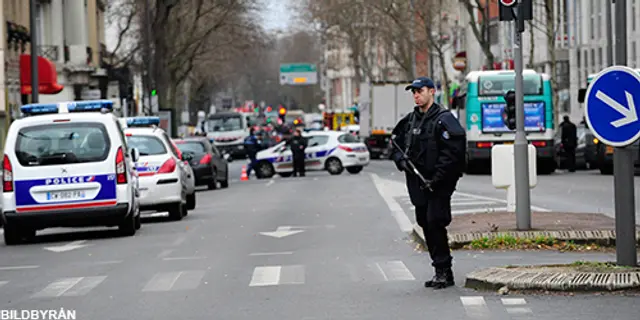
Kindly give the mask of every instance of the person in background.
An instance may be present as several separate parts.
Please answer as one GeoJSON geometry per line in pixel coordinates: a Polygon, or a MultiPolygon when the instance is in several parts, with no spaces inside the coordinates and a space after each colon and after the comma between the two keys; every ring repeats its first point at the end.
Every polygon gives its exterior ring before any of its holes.
{"type": "Polygon", "coordinates": [[[565,115],[563,118],[563,122],[560,124],[561,132],[561,137],[563,148],[566,154],[567,160],[567,168],[569,172],[576,172],[576,158],[577,136],[577,126],[570,121],[569,116],[565,115]]]}
{"type": "Polygon", "coordinates": [[[306,138],[302,137],[301,131],[300,129],[296,129],[293,136],[287,141],[287,145],[289,146],[292,153],[293,161],[293,177],[297,176],[298,174],[302,177],[306,176],[305,175],[305,152],[307,145],[306,138]]]}
{"type": "Polygon", "coordinates": [[[255,134],[255,130],[251,127],[249,136],[244,140],[244,146],[248,157],[250,162],[247,171],[247,177],[250,177],[252,170],[256,168],[257,162],[256,157],[257,153],[260,149],[260,141],[255,134]]]}

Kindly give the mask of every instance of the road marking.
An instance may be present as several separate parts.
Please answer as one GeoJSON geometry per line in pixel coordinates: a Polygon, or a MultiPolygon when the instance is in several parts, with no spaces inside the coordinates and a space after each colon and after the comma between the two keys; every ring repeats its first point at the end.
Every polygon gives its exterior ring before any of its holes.
{"type": "Polygon", "coordinates": [[[64,278],[49,284],[42,290],[38,292],[32,296],[33,298],[50,297],[57,297],[61,296],[70,289],[84,279],[84,277],[75,277],[73,278],[64,278]]]}
{"type": "Polygon", "coordinates": [[[503,211],[507,211],[509,209],[506,207],[495,207],[491,208],[476,208],[466,209],[456,210],[452,210],[452,214],[455,215],[465,214],[476,213],[486,213],[503,211]]]}
{"type": "Polygon", "coordinates": [[[501,300],[503,305],[524,305],[526,304],[526,300],[523,298],[502,298],[501,300]]]}
{"type": "Polygon", "coordinates": [[[414,276],[402,261],[388,261],[381,264],[376,262],[381,273],[384,275],[385,281],[404,281],[415,280],[414,276]]]}
{"type": "Polygon", "coordinates": [[[183,272],[167,272],[163,273],[159,273],[154,276],[145,286],[142,291],[144,292],[157,291],[169,291],[173,286],[183,272]]]}
{"type": "Polygon", "coordinates": [[[174,250],[173,249],[167,249],[169,250],[164,250],[156,257],[160,258],[163,258],[171,254],[174,250]]]}
{"type": "Polygon", "coordinates": [[[91,291],[92,289],[96,287],[106,279],[106,276],[96,276],[94,277],[87,277],[81,280],[77,285],[73,286],[67,291],[62,296],[81,296],[85,295],[91,291]]]}
{"type": "Polygon", "coordinates": [[[87,241],[85,240],[77,240],[79,241],[74,241],[64,245],[59,246],[47,247],[43,248],[46,250],[58,253],[63,252],[65,252],[81,248],[88,246],[88,244],[83,244],[87,241]]]}
{"type": "Polygon", "coordinates": [[[265,186],[268,187],[275,183],[275,182],[273,179],[271,180],[268,182],[267,182],[265,186]]]}
{"type": "Polygon", "coordinates": [[[294,253],[292,252],[266,252],[262,253],[251,253],[250,256],[265,256],[282,255],[291,255],[294,253]]]}
{"type": "Polygon", "coordinates": [[[487,205],[491,205],[500,204],[493,201],[452,201],[451,204],[452,207],[459,206],[470,206],[487,205]]]}
{"type": "Polygon", "coordinates": [[[479,319],[487,319],[490,317],[490,313],[483,296],[461,296],[460,299],[465,309],[467,315],[472,318],[479,319]]]}
{"type": "Polygon", "coordinates": [[[179,291],[196,289],[199,285],[205,273],[204,271],[192,271],[187,271],[181,272],[181,274],[178,281],[177,277],[170,289],[172,291],[179,291]]]}
{"type": "MultiPolygon", "coordinates": [[[[506,200],[490,197],[472,194],[456,191],[455,191],[454,195],[457,194],[459,195],[477,199],[478,200],[486,200],[493,201],[506,204],[508,203],[506,200]]],[[[545,208],[535,206],[531,206],[532,211],[533,210],[546,212],[550,212],[550,210],[545,208]]]]}
{"type": "Polygon", "coordinates": [[[18,270],[31,269],[35,269],[40,267],[36,265],[26,265],[24,266],[12,266],[0,267],[0,271],[5,271],[18,270]]]}
{"type": "Polygon", "coordinates": [[[175,240],[172,244],[172,246],[178,246],[182,244],[182,243],[187,239],[183,236],[175,240]]]}
{"type": "Polygon", "coordinates": [[[197,260],[204,259],[207,257],[203,257],[197,256],[195,257],[167,257],[162,259],[165,261],[182,260],[197,260]]]}
{"type": "Polygon", "coordinates": [[[281,266],[264,266],[262,267],[256,267],[254,270],[251,281],[249,286],[267,286],[278,285],[280,277],[281,266]]]}
{"type": "Polygon", "coordinates": [[[529,308],[525,308],[519,307],[521,308],[507,308],[507,312],[510,314],[525,314],[532,313],[532,310],[529,308]]]}
{"type": "MultiPolygon", "coordinates": [[[[395,184],[399,185],[404,186],[404,184],[398,182],[382,179],[377,175],[375,173],[371,173],[371,177],[380,195],[386,203],[388,207],[399,226],[402,231],[409,233],[413,231],[413,225],[408,217],[398,202],[394,198],[395,196],[399,196],[397,188],[393,188],[386,185],[389,184],[395,184]]],[[[401,191],[405,191],[405,188],[402,188],[401,191]]]]}

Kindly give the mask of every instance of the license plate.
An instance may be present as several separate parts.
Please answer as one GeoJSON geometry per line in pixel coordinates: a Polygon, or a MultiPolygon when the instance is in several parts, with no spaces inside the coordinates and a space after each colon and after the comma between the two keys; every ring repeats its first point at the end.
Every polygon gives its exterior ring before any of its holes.
{"type": "Polygon", "coordinates": [[[47,195],[47,200],[80,200],[85,198],[85,191],[61,191],[59,192],[48,192],[47,195]]]}
{"type": "Polygon", "coordinates": [[[367,159],[367,157],[359,157],[359,160],[362,161],[366,161],[367,159]]]}

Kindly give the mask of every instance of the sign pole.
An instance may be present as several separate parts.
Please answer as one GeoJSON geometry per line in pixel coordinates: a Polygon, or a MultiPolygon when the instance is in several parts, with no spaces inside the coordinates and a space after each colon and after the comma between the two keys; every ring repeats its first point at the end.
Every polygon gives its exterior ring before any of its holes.
{"type": "Polygon", "coordinates": [[[522,34],[524,31],[524,6],[522,0],[518,0],[517,7],[516,25],[514,37],[514,50],[516,106],[516,130],[514,143],[516,198],[516,222],[518,230],[530,230],[531,226],[530,191],[529,183],[528,144],[525,131],[524,98],[523,91],[523,64],[522,41],[522,34]]]}
{"type": "MultiPolygon", "coordinates": [[[[617,264],[625,266],[636,266],[637,262],[636,239],[635,204],[634,185],[634,172],[633,155],[632,150],[628,147],[616,147],[614,150],[614,181],[616,232],[616,246],[617,264]]],[[[616,65],[627,65],[626,0],[616,0],[615,4],[616,24],[616,57],[615,61],[616,65]]]]}

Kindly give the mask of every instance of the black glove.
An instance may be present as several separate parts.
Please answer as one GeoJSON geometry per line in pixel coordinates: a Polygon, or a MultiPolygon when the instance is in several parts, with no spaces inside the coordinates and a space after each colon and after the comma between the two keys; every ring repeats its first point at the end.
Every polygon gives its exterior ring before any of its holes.
{"type": "Polygon", "coordinates": [[[399,171],[402,171],[411,172],[411,169],[406,160],[402,159],[400,160],[395,162],[396,166],[399,171]]]}

